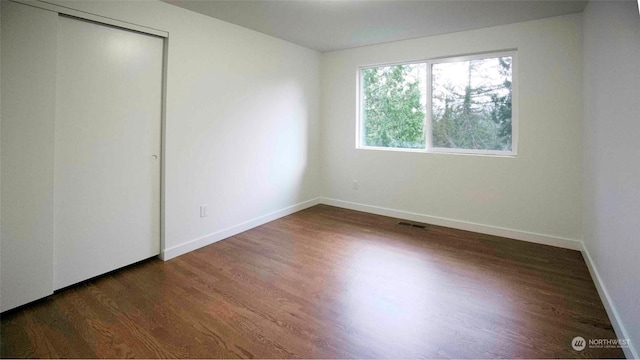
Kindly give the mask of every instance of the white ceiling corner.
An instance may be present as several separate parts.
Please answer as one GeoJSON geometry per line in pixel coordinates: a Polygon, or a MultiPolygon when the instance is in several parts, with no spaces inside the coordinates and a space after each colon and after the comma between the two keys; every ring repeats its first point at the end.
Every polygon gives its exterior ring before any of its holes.
{"type": "Polygon", "coordinates": [[[161,0],[167,3],[295,43],[322,52],[337,50],[387,42],[474,29],[582,12],[589,0],[403,0],[161,0]]]}

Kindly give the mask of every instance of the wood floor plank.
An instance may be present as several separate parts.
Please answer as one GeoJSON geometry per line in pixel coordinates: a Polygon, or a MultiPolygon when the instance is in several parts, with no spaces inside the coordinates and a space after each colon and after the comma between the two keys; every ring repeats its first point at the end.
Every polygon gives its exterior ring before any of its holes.
{"type": "Polygon", "coordinates": [[[617,339],[580,252],[429,225],[424,228],[400,225],[397,219],[319,205],[245,232],[166,262],[151,259],[66,289],[38,302],[1,314],[0,355],[4,358],[58,357],[89,358],[623,358],[622,349],[572,349],[570,342],[576,335],[589,339],[617,339]]]}

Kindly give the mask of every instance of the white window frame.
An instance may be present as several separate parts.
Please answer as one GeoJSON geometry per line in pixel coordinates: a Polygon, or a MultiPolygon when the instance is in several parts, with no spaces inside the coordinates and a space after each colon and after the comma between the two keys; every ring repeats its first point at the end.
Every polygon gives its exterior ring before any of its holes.
{"type": "Polygon", "coordinates": [[[451,154],[473,155],[503,157],[516,157],[518,152],[518,78],[517,50],[503,50],[465,55],[399,62],[394,62],[363,66],[359,66],[357,70],[356,128],[356,149],[422,153],[451,154]],[[432,65],[451,62],[457,62],[481,59],[503,57],[512,57],[512,112],[511,116],[512,138],[511,151],[463,149],[433,147],[432,120],[432,65]],[[362,106],[364,103],[362,87],[364,83],[363,78],[363,70],[379,67],[401,65],[411,65],[413,64],[426,64],[426,82],[427,86],[424,133],[425,132],[425,149],[405,148],[379,147],[364,145],[364,122],[362,106]]]}

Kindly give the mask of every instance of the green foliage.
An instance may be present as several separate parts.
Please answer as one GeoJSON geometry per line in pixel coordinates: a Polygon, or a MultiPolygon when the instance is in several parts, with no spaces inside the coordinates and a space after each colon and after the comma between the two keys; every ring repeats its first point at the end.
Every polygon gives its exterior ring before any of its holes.
{"type": "Polygon", "coordinates": [[[484,150],[498,150],[507,151],[511,150],[512,140],[512,108],[511,57],[504,58],[476,60],[466,62],[468,79],[465,85],[451,80],[449,75],[441,75],[447,72],[449,64],[438,64],[434,66],[433,97],[433,147],[484,150]]]}
{"type": "Polygon", "coordinates": [[[364,144],[368,146],[405,148],[425,148],[424,120],[425,116],[424,107],[420,100],[421,96],[419,78],[416,74],[418,65],[399,65],[371,68],[362,70],[364,95],[363,99],[364,139],[364,144]]]}
{"type": "MultiPolygon", "coordinates": [[[[512,146],[512,57],[501,57],[466,61],[434,64],[432,68],[432,139],[434,147],[462,149],[510,151],[512,146]]],[[[403,148],[425,148],[425,116],[424,99],[426,88],[423,82],[426,78],[426,64],[410,64],[370,68],[362,70],[363,82],[363,100],[362,109],[364,137],[363,142],[367,146],[403,148]]]]}
{"type": "Polygon", "coordinates": [[[492,119],[499,127],[498,136],[502,138],[509,145],[509,149],[511,149],[512,134],[512,83],[511,79],[512,67],[512,58],[499,58],[500,69],[499,70],[501,75],[504,79],[503,86],[508,91],[506,95],[499,96],[498,94],[492,94],[492,100],[493,104],[492,113],[492,119]]]}

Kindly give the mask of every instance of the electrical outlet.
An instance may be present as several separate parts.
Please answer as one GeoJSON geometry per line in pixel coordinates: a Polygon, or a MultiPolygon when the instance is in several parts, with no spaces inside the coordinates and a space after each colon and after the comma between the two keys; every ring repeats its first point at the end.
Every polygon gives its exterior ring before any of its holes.
{"type": "Polygon", "coordinates": [[[359,184],[357,180],[353,180],[352,185],[353,190],[358,190],[359,188],[359,184]]]}
{"type": "Polygon", "coordinates": [[[208,216],[208,205],[206,204],[202,204],[204,205],[200,205],[200,217],[203,218],[208,216]]]}

